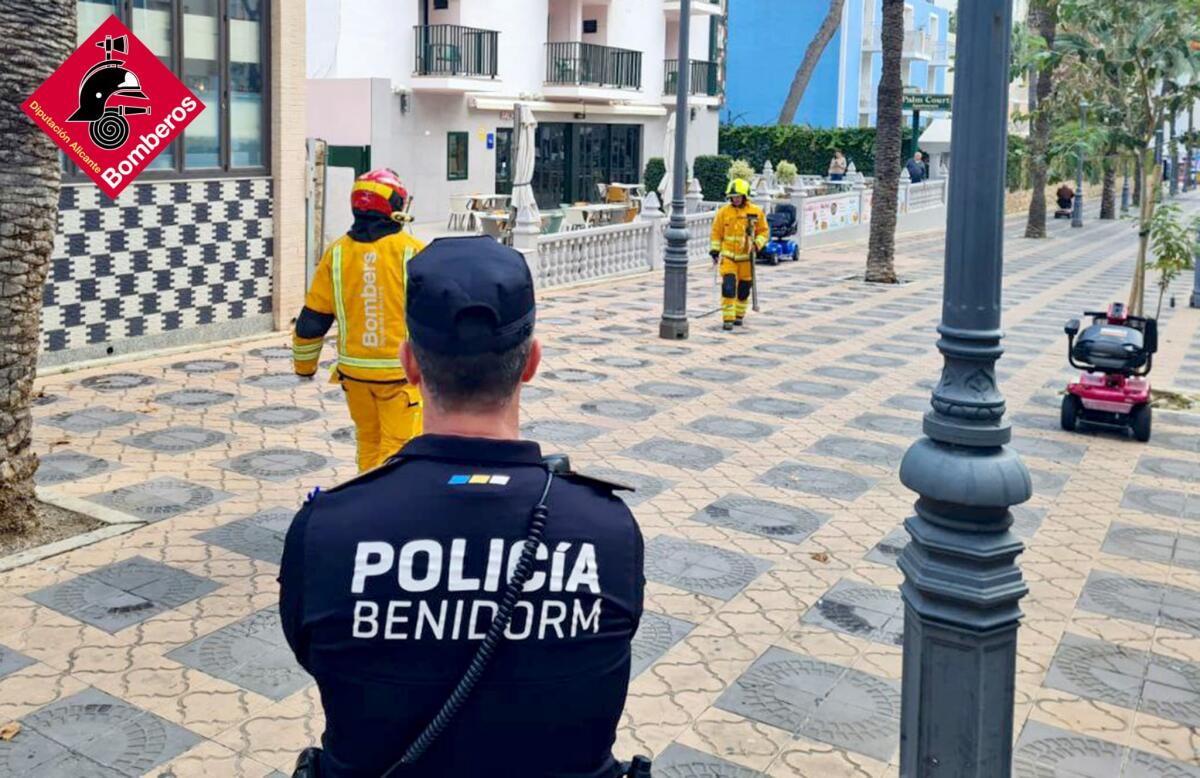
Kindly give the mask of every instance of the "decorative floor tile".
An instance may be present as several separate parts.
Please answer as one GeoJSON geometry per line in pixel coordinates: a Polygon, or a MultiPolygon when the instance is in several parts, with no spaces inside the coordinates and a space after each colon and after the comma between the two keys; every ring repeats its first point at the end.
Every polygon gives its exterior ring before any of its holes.
{"type": "Polygon", "coordinates": [[[897,646],[902,645],[903,635],[904,606],[898,589],[887,589],[842,579],[808,610],[801,619],[802,623],[813,624],[876,642],[897,646]]]}
{"type": "Polygon", "coordinates": [[[920,419],[894,416],[885,414],[865,413],[850,421],[849,425],[858,429],[914,439],[922,434],[922,423],[920,419]]]}
{"type": "Polygon", "coordinates": [[[854,354],[843,357],[841,361],[847,363],[863,365],[871,367],[893,368],[902,366],[907,364],[908,360],[876,354],[866,353],[854,354]]]}
{"type": "Polygon", "coordinates": [[[1136,484],[1129,484],[1125,489],[1121,507],[1158,515],[1195,520],[1200,518],[1200,493],[1189,494],[1184,492],[1146,487],[1136,484]]]}
{"type": "Polygon", "coordinates": [[[525,439],[560,444],[572,444],[577,445],[609,432],[607,429],[584,423],[558,420],[541,420],[527,423],[521,426],[521,437],[525,439]]]}
{"type": "Polygon", "coordinates": [[[635,492],[621,491],[616,494],[628,505],[632,507],[655,497],[673,486],[673,482],[643,473],[639,473],[611,468],[588,466],[581,471],[586,475],[633,487],[635,492]]]}
{"type": "Polygon", "coordinates": [[[553,390],[543,386],[536,385],[524,384],[521,389],[520,397],[522,402],[531,403],[539,401],[551,396],[554,394],[553,390]]]}
{"type": "Polygon", "coordinates": [[[643,421],[658,412],[658,408],[650,404],[618,399],[602,399],[584,403],[580,405],[581,410],[590,414],[615,419],[635,421],[643,421]]]}
{"type": "Polygon", "coordinates": [[[653,778],[760,778],[763,774],[758,771],[737,765],[720,758],[677,743],[673,743],[653,760],[653,778]]]}
{"type": "Polygon", "coordinates": [[[559,370],[543,372],[541,375],[550,380],[568,383],[598,383],[607,380],[608,375],[604,373],[571,368],[559,370]]]}
{"type": "Polygon", "coordinates": [[[727,600],[733,597],[759,575],[771,567],[769,562],[746,554],[665,535],[659,535],[645,544],[645,572],[647,579],[696,593],[727,600]]]}
{"type": "Polygon", "coordinates": [[[311,409],[289,405],[270,405],[241,411],[234,417],[239,421],[267,427],[290,427],[304,424],[320,417],[320,413],[311,409]]]}
{"type": "Polygon", "coordinates": [[[229,392],[205,389],[182,389],[157,395],[154,400],[159,403],[178,408],[198,408],[209,407],[225,403],[233,400],[235,395],[229,392]]]}
{"type": "Polygon", "coordinates": [[[267,373],[255,375],[245,379],[241,382],[247,385],[262,389],[272,390],[277,389],[287,389],[295,387],[313,379],[304,378],[290,372],[281,373],[267,373]]]}
{"type": "Polygon", "coordinates": [[[1101,776],[1115,778],[1200,778],[1200,767],[1168,759],[1096,738],[1049,726],[1029,719],[1022,730],[1013,755],[1013,778],[1097,778],[1101,776]]]}
{"type": "Polygon", "coordinates": [[[1065,485],[1070,478],[1070,474],[1056,473],[1036,468],[1027,468],[1033,484],[1033,490],[1035,495],[1054,497],[1060,494],[1065,485]]]}
{"type": "Polygon", "coordinates": [[[644,611],[636,634],[633,639],[631,648],[632,656],[630,677],[635,677],[650,667],[674,645],[685,637],[695,627],[694,623],[650,611],[644,611]]]}
{"type": "Polygon", "coordinates": [[[52,416],[43,422],[70,432],[81,433],[95,432],[107,428],[127,424],[138,418],[138,414],[128,411],[122,411],[102,406],[60,413],[52,416]]]}
{"type": "Polygon", "coordinates": [[[760,483],[807,493],[849,501],[854,500],[869,490],[875,484],[874,480],[843,471],[800,463],[783,463],[772,468],[757,479],[760,483]]]}
{"type": "Polygon", "coordinates": [[[679,371],[680,376],[714,383],[729,384],[740,382],[749,376],[744,373],[714,368],[697,367],[699,368],[690,368],[679,371]]]}
{"type": "Polygon", "coordinates": [[[776,387],[779,391],[789,394],[798,394],[828,400],[837,400],[848,394],[851,390],[844,386],[822,382],[797,379],[783,382],[776,387]]]}
{"type": "Polygon", "coordinates": [[[92,376],[81,380],[79,385],[96,391],[109,392],[116,392],[139,387],[155,383],[155,379],[146,375],[131,373],[115,373],[111,374],[92,376]]]}
{"type": "Polygon", "coordinates": [[[601,365],[629,370],[638,370],[649,366],[653,363],[649,360],[623,355],[606,355],[591,359],[592,363],[601,365]]]}
{"type": "Polygon", "coordinates": [[[1139,459],[1136,473],[1195,483],[1200,482],[1200,461],[1142,455],[1139,459]]]}
{"type": "Polygon", "coordinates": [[[901,410],[917,412],[922,414],[932,410],[929,395],[896,395],[883,402],[887,406],[901,410]]]}
{"type": "Polygon", "coordinates": [[[121,464],[78,452],[60,450],[39,457],[39,465],[35,475],[36,483],[40,485],[52,485],[86,478],[119,469],[121,464]]]}
{"type": "Polygon", "coordinates": [[[715,702],[720,709],[885,762],[893,757],[898,747],[900,700],[899,683],[772,646],[715,702]]]}
{"type": "Polygon", "coordinates": [[[687,429],[703,434],[718,436],[723,438],[737,440],[760,440],[773,434],[778,428],[773,426],[741,418],[714,416],[707,416],[695,420],[685,425],[687,429]]]}
{"type": "Polygon", "coordinates": [[[662,344],[658,343],[649,343],[636,346],[635,350],[645,353],[664,356],[683,356],[691,353],[692,349],[686,346],[662,344]]]}
{"type": "Polygon", "coordinates": [[[348,425],[334,430],[330,435],[330,438],[340,443],[350,445],[356,445],[356,429],[354,425],[348,425]]]}
{"type": "Polygon", "coordinates": [[[857,369],[835,365],[828,365],[815,368],[813,374],[830,378],[858,383],[868,383],[882,377],[883,374],[875,371],[857,369]]]}
{"type": "Polygon", "coordinates": [[[259,560],[279,564],[282,554],[287,531],[295,514],[293,509],[278,507],[265,509],[246,518],[237,520],[197,535],[198,539],[259,560]]]}
{"type": "Polygon", "coordinates": [[[35,660],[0,644],[0,678],[1,678],[35,663],[35,660]]]}
{"type": "Polygon", "coordinates": [[[108,632],[114,633],[214,591],[221,586],[216,582],[145,558],[136,556],[27,594],[28,599],[108,632]]]}
{"type": "Polygon", "coordinates": [[[1049,439],[1014,435],[1011,444],[1016,451],[1023,456],[1034,457],[1064,464],[1079,464],[1086,452],[1086,446],[1049,439]]]}
{"type": "Polygon", "coordinates": [[[719,499],[692,516],[692,520],[730,528],[778,540],[796,543],[802,542],[825,523],[829,517],[806,509],[761,499],[736,495],[730,495],[719,499]]]}
{"type": "Polygon", "coordinates": [[[230,493],[171,477],[162,477],[141,483],[119,488],[114,491],[91,495],[85,499],[129,514],[145,521],[157,521],[220,502],[230,497],[230,493]]]}
{"type": "Polygon", "coordinates": [[[212,373],[235,369],[239,366],[238,363],[226,360],[208,359],[201,359],[197,360],[190,360],[173,363],[170,368],[187,373],[198,374],[212,373]]]}
{"type": "Polygon", "coordinates": [[[180,426],[145,432],[117,440],[123,444],[159,453],[174,454],[188,453],[225,442],[230,437],[222,433],[189,426],[180,426]]]}
{"type": "Polygon", "coordinates": [[[280,481],[322,470],[331,464],[331,460],[319,454],[295,449],[273,448],[244,454],[222,462],[218,466],[249,477],[272,481],[280,481]]]}
{"type": "Polygon", "coordinates": [[[692,470],[706,470],[721,462],[727,456],[725,451],[709,446],[664,438],[653,438],[634,445],[621,452],[623,456],[671,465],[692,470]]]}
{"type": "Polygon", "coordinates": [[[882,564],[895,566],[902,550],[911,541],[908,532],[902,527],[893,530],[886,535],[865,555],[864,559],[882,564]]]}
{"type": "Polygon", "coordinates": [[[785,356],[803,356],[811,353],[813,349],[788,343],[767,343],[753,346],[757,350],[766,353],[775,354],[785,356]]]}
{"type": "Polygon", "coordinates": [[[764,368],[775,368],[784,364],[779,360],[756,356],[748,354],[735,354],[721,358],[722,363],[726,364],[755,369],[764,368]]]}
{"type": "Polygon", "coordinates": [[[261,347],[249,350],[247,355],[268,360],[291,360],[293,357],[292,349],[288,347],[261,347]]]}
{"type": "MultiPolygon", "coordinates": [[[[612,338],[600,336],[579,334],[563,335],[555,340],[561,343],[565,343],[573,345],[588,346],[596,346],[606,344],[612,342],[612,338]]],[[[545,320],[542,320],[541,324],[545,324],[545,320]]]]}
{"type": "Polygon", "coordinates": [[[881,442],[841,436],[831,435],[818,440],[807,450],[812,453],[883,467],[895,467],[899,465],[904,453],[902,448],[881,442]]]}
{"type": "Polygon", "coordinates": [[[753,396],[740,399],[733,405],[738,409],[773,417],[792,419],[799,419],[808,416],[815,410],[814,406],[807,403],[798,401],[766,396],[753,396]]]}
{"type": "Polygon", "coordinates": [[[0,766],[15,768],[8,775],[44,778],[106,778],[110,776],[139,776],[170,760],[201,742],[199,736],[162,718],[95,689],[89,689],[50,704],[21,719],[22,732],[11,741],[0,741],[0,766]]]}
{"type": "Polygon", "coordinates": [[[931,344],[928,346],[908,345],[900,343],[892,343],[883,342],[871,345],[868,350],[884,353],[908,356],[913,356],[932,352],[934,349],[931,344]]]}
{"type": "Polygon", "coordinates": [[[260,611],[168,653],[167,658],[275,700],[279,700],[310,685],[314,681],[295,661],[282,633],[277,608],[272,607],[260,611]]]}
{"type": "Polygon", "coordinates": [[[706,391],[696,386],[666,382],[656,381],[643,383],[636,386],[635,390],[638,394],[666,399],[680,400],[694,398],[704,394],[706,391]]]}

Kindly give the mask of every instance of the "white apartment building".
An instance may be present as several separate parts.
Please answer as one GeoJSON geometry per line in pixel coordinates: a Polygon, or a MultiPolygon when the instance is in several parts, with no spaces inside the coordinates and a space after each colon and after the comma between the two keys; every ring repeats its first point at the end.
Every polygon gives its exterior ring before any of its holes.
{"type": "MultiPolygon", "coordinates": [[[[396,169],[414,196],[414,213],[419,222],[446,217],[450,195],[511,192],[513,108],[519,101],[530,105],[538,121],[534,191],[542,207],[598,198],[596,183],[639,182],[647,159],[662,155],[668,113],[674,110],[680,12],[677,0],[307,0],[307,135],[330,143],[333,163],[364,169],[385,166],[396,169]]],[[[722,0],[693,0],[690,22],[688,157],[716,153],[725,25],[722,0]]]]}

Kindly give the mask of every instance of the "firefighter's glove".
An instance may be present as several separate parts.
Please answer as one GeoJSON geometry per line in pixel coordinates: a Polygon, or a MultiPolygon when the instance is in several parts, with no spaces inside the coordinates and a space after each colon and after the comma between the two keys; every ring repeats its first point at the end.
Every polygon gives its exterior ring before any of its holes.
{"type": "Polygon", "coordinates": [[[720,252],[717,250],[713,250],[709,252],[712,258],[713,264],[717,264],[719,260],[720,256],[720,252]]]}

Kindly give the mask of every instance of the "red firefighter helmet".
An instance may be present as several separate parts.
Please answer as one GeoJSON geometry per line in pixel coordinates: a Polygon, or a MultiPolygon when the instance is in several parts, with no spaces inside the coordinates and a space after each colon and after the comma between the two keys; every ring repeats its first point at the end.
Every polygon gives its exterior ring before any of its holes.
{"type": "Polygon", "coordinates": [[[353,210],[376,211],[390,217],[394,213],[403,211],[408,194],[395,171],[388,169],[377,169],[363,174],[356,179],[352,188],[350,197],[353,210]]]}

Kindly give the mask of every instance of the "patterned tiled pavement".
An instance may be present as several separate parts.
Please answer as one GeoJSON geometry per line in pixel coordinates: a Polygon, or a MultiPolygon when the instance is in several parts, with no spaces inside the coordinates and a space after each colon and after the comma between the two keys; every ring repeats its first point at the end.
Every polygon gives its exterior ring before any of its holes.
{"type": "MultiPolygon", "coordinates": [[[[883,776],[896,774],[902,614],[895,563],[913,497],[897,482],[898,459],[915,436],[940,364],[932,342],[939,309],[941,235],[901,236],[898,266],[907,283],[883,289],[851,280],[864,259],[861,245],[806,252],[801,263],[761,269],[763,312],[735,335],[722,334],[713,315],[694,318],[692,339],[671,344],[656,337],[662,283],[649,275],[542,295],[539,330],[546,347],[545,370],[524,395],[525,434],[568,453],[579,468],[638,486],[630,501],[646,536],[647,612],[634,648],[633,678],[616,751],[656,755],[656,776],[883,776]]],[[[19,776],[261,776],[288,773],[296,753],[322,732],[320,704],[310,680],[292,661],[278,631],[275,579],[286,523],[306,491],[354,473],[348,414],[335,387],[292,378],[284,337],[48,377],[35,415],[43,488],[115,511],[138,529],[0,575],[0,721],[22,721],[22,734],[0,745],[0,774],[19,776]]],[[[1000,370],[1018,448],[1033,473],[1037,494],[1016,512],[1016,530],[1029,545],[1019,560],[1029,585],[1017,662],[1016,776],[1200,776],[1200,414],[1158,412],[1150,445],[1099,432],[1067,434],[1057,429],[1057,392],[1067,377],[1062,321],[1123,294],[1135,240],[1129,223],[1091,223],[1080,232],[1056,222],[1048,242],[1026,243],[1010,220],[1005,289],[1007,348],[1000,370]]],[[[1154,382],[1200,394],[1200,312],[1167,307],[1154,382]]],[[[696,314],[713,308],[712,277],[700,269],[691,276],[696,314]]]]}

